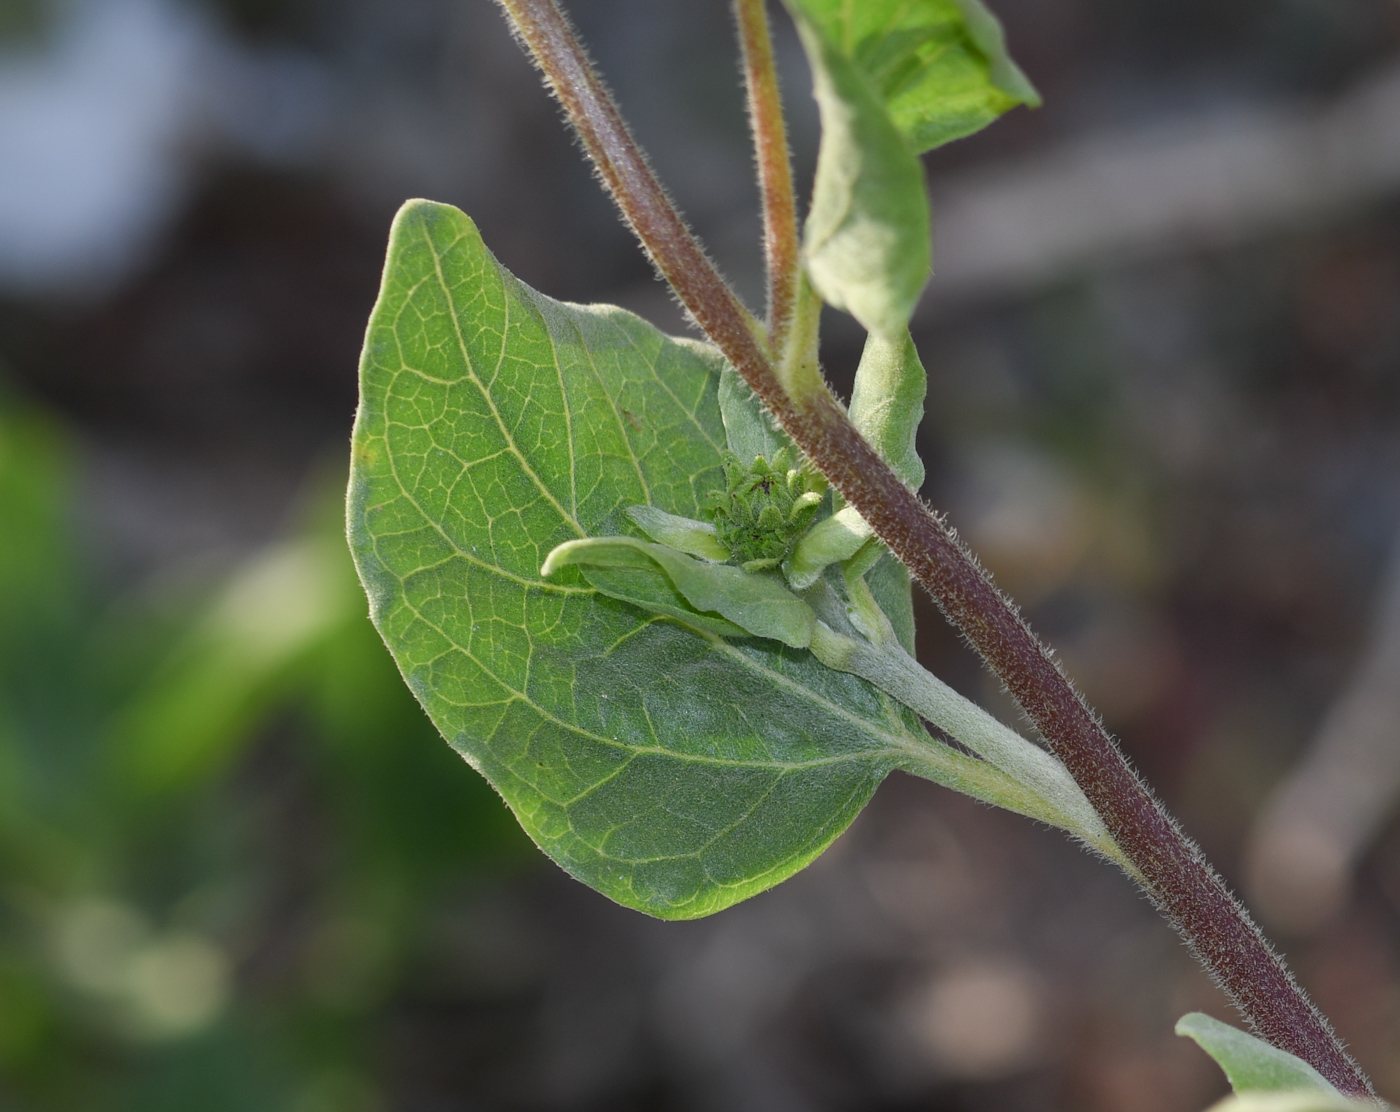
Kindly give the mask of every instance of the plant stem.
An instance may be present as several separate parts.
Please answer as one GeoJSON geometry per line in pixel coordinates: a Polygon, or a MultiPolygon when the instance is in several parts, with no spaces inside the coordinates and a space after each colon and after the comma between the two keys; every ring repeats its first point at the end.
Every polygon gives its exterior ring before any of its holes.
{"type": "Polygon", "coordinates": [[[766,343],[765,331],[722,278],[670,200],[629,131],[617,107],[554,0],[498,0],[576,129],[606,186],[651,259],[699,325],[722,350],[743,350],[766,366],[768,360],[759,343],[766,343]]]}
{"type": "Polygon", "coordinates": [[[905,487],[859,435],[833,400],[817,397],[805,405],[789,433],[911,571],[1002,680],[1099,812],[1118,846],[1140,872],[1146,891],[1247,1019],[1271,1043],[1306,1060],[1345,1093],[1374,1096],[1368,1081],[1342,1048],[1324,1017],[1308,1000],[1283,962],[1201,853],[1158,802],[1023,619],[936,515],[905,487]]]}
{"type": "Polygon", "coordinates": [[[733,0],[741,44],[748,105],[758,171],[758,182],[762,199],[768,287],[767,307],[769,346],[775,352],[782,352],[794,309],[800,273],[799,246],[795,198],[785,121],[768,21],[765,0],[733,0]]]}
{"type": "Polygon", "coordinates": [[[932,675],[900,646],[883,614],[874,607],[878,619],[889,635],[876,642],[843,634],[818,621],[809,647],[815,657],[828,667],[858,675],[894,697],[925,720],[1008,776],[1021,789],[1034,811],[1022,804],[1023,811],[1075,835],[1093,849],[1132,873],[1133,869],[1082,792],[1059,762],[932,675]]]}
{"type": "Polygon", "coordinates": [[[1194,845],[1161,806],[1022,618],[946,526],[864,441],[824,384],[790,376],[794,394],[783,388],[758,329],[683,224],[648,166],[553,0],[498,0],[510,14],[631,226],[691,314],[800,447],[903,562],[1004,683],[1077,782],[1140,877],[1145,890],[1250,1023],[1270,1043],[1307,1061],[1344,1093],[1374,1097],[1371,1086],[1254,923],[1194,845]]]}

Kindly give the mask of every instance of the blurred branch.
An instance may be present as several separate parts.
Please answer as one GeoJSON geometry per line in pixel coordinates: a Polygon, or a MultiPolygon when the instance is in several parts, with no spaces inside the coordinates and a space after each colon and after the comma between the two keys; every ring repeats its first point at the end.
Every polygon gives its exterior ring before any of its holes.
{"type": "Polygon", "coordinates": [[[1400,539],[1398,535],[1387,571],[1378,593],[1375,624],[1370,642],[1346,690],[1328,712],[1305,758],[1276,792],[1258,820],[1248,852],[1248,879],[1259,913],[1280,928],[1304,934],[1319,928],[1347,902],[1353,867],[1393,811],[1400,792],[1400,539]]]}
{"type": "Polygon", "coordinates": [[[1400,63],[1394,63],[1328,106],[1300,109],[1255,107],[1074,141],[1041,156],[932,178],[937,235],[933,296],[924,297],[925,312],[945,313],[970,300],[1037,285],[1079,267],[1120,259],[1232,244],[1280,228],[1318,220],[1400,191],[1400,63]]]}

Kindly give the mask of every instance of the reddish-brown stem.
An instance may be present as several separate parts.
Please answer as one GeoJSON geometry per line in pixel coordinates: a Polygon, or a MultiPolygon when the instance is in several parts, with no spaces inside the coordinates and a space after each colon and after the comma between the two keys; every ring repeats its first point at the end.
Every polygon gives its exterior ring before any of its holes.
{"type": "Polygon", "coordinates": [[[821,385],[792,398],[784,391],[760,332],[691,235],[656,180],[553,0],[500,0],[546,76],[627,219],[688,310],[806,454],[873,527],[1001,679],[1081,787],[1126,856],[1140,872],[1149,895],[1257,1031],[1272,1044],[1305,1059],[1345,1093],[1374,1097],[1369,1083],[1241,905],[1144,784],[1023,619],[941,521],[890,469],[853,427],[839,403],[821,385]]]}
{"type": "Polygon", "coordinates": [[[604,183],[653,262],[700,327],[722,351],[745,350],[766,367],[768,361],[759,343],[765,332],[725,282],[675,208],[630,133],[615,104],[562,13],[552,0],[499,0],[579,135],[604,183]]]}
{"type": "Polygon", "coordinates": [[[782,352],[792,318],[800,274],[799,244],[794,191],[785,120],[769,28],[765,0],[733,0],[741,44],[748,105],[758,171],[758,182],[762,199],[768,286],[767,308],[769,345],[774,352],[782,352]]]}
{"type": "Polygon", "coordinates": [[[1283,962],[1198,849],[1184,834],[1137,774],[1019,614],[943,524],[880,460],[830,397],[816,397],[790,429],[794,439],[869,522],[999,676],[1079,784],[1124,853],[1142,874],[1148,894],[1262,1037],[1309,1062],[1344,1092],[1374,1097],[1369,1082],[1341,1046],[1323,1015],[1310,1003],[1283,962]]]}

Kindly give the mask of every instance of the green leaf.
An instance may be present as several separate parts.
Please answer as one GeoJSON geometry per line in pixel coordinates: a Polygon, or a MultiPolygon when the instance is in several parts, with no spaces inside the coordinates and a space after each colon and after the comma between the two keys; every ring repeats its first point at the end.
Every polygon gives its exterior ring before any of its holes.
{"type": "Polygon", "coordinates": [[[853,424],[888,463],[905,484],[916,491],[922,486],[926,471],[916,449],[916,436],[923,414],[928,379],[907,329],[894,339],[875,334],[868,336],[855,378],[850,407],[850,416],[853,424]]]}
{"type": "Polygon", "coordinates": [[[1188,1013],[1179,1020],[1175,1029],[1177,1034],[1194,1040],[1220,1065],[1236,1094],[1306,1089],[1340,1098],[1341,1094],[1308,1063],[1258,1038],[1201,1013],[1188,1013]]]}
{"type": "Polygon", "coordinates": [[[627,514],[651,539],[659,543],[711,562],[723,562],[730,559],[731,553],[718,539],[714,524],[670,514],[655,507],[638,505],[627,508],[627,514]]]}
{"type": "Polygon", "coordinates": [[[776,424],[753,392],[735,370],[726,363],[721,371],[718,392],[718,399],[729,449],[746,465],[751,465],[758,456],[770,460],[785,448],[796,459],[799,454],[789,438],[776,424]]]}
{"type": "Polygon", "coordinates": [[[842,53],[856,63],[914,153],[921,152],[975,132],[1017,105],[1039,106],[1039,94],[1009,56],[999,21],[979,0],[835,0],[792,0],[842,53]]]}
{"type": "Polygon", "coordinates": [[[833,44],[825,31],[795,11],[798,29],[813,72],[814,90],[823,126],[811,206],[804,232],[804,262],[813,286],[823,301],[852,315],[869,331],[893,337],[903,331],[929,275],[931,262],[929,213],[922,167],[857,64],[833,44]]]}
{"type": "MultiPolygon", "coordinates": [[[[805,866],[845,828],[891,768],[914,763],[946,782],[990,792],[1005,779],[999,771],[930,741],[912,715],[863,679],[824,668],[806,651],[753,637],[732,642],[690,621],[665,618],[600,594],[576,568],[546,580],[539,573],[546,554],[564,542],[628,531],[627,507],[642,504],[698,519],[706,492],[722,485],[721,454],[726,442],[718,395],[722,359],[708,346],[668,337],[616,307],[561,305],[521,285],[490,256],[470,219],[454,208],[418,201],[404,206],[393,227],[383,287],[370,323],[362,362],[348,507],[348,533],[374,620],[413,691],[451,744],[497,787],[532,838],[568,871],[619,902],[671,919],[708,914],[771,886],[805,866]]],[[[658,573],[648,591],[669,590],[678,609],[686,602],[658,573]]],[[[639,568],[615,569],[636,587],[639,568]]]]}
{"type": "Polygon", "coordinates": [[[919,153],[976,131],[1017,104],[1039,104],[1039,96],[1008,56],[999,23],[978,0],[787,0],[810,63],[823,130],[810,211],[804,235],[804,261],[814,288],[825,302],[851,313],[869,331],[895,342],[906,324],[930,273],[930,220],[919,153]]]}
{"type": "Polygon", "coordinates": [[[853,507],[846,506],[813,527],[798,543],[785,569],[789,580],[797,589],[803,589],[815,582],[829,565],[850,559],[862,548],[874,532],[853,507]]]}
{"type": "MultiPolygon", "coordinates": [[[[733,565],[705,563],[661,545],[625,537],[607,537],[565,542],[550,553],[540,573],[547,578],[563,567],[574,565],[610,568],[634,568],[639,556],[661,570],[696,613],[715,613],[752,635],[776,640],[793,648],[809,647],[816,619],[812,610],[773,574],[753,574],[733,565]]],[[[709,697],[713,693],[695,692],[697,698],[709,697]]]]}

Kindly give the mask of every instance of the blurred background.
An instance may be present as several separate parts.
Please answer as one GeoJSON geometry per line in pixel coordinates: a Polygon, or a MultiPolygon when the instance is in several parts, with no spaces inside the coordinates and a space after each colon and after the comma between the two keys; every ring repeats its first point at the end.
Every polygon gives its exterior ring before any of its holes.
{"type": "MultiPolygon", "coordinates": [[[[410,195],[461,205],[507,267],[555,298],[618,302],[677,332],[686,324],[629,240],[489,0],[0,0],[0,1108],[30,1112],[100,1109],[323,1112],[490,1110],[1049,1110],[1193,1112],[1223,1093],[1219,1072],[1170,1026],[1193,1007],[1229,1018],[1224,1001],[1129,882],[1047,830],[898,775],[827,855],[792,882],[708,921],[665,925],[619,908],[567,878],[530,846],[490,789],[434,735],[377,641],[341,539],[340,505],[358,354],[393,210],[410,195]]],[[[914,327],[932,382],[922,440],[926,488],[1049,639],[1131,755],[1262,918],[1385,1095],[1400,1099],[1400,366],[1400,6],[1392,0],[999,0],[1013,51],[1047,101],[929,157],[937,273],[914,327]]],[[[727,5],[721,0],[573,0],[569,7],[673,193],[741,291],[760,301],[759,228],[727,5]]],[[[1000,714],[1015,712],[930,606],[920,599],[924,663],[1000,714]]],[[[801,180],[810,180],[817,130],[800,50],[775,10],[801,180]]],[[[847,390],[861,336],[837,316],[826,322],[829,376],[847,390]]]]}

